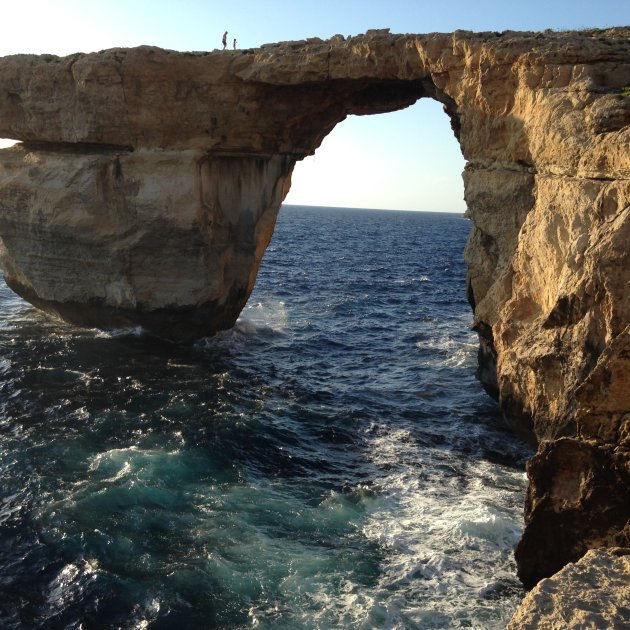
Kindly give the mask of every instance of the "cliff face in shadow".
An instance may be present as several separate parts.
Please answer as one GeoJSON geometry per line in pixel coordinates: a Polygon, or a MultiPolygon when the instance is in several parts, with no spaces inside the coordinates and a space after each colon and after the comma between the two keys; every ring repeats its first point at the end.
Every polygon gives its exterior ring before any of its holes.
{"type": "Polygon", "coordinates": [[[442,102],[467,163],[463,181],[472,229],[466,251],[469,295],[480,340],[479,376],[516,430],[542,443],[531,465],[525,534],[516,554],[522,579],[529,585],[581,556],[590,547],[630,544],[628,471],[630,464],[630,125],[630,29],[578,33],[515,33],[396,35],[377,30],[358,37],[283,43],[252,50],[208,53],[179,53],[146,47],[64,57],[19,55],[0,59],[0,136],[23,140],[23,144],[0,153],[0,259],[8,285],[36,305],[77,324],[101,327],[139,325],[160,336],[186,340],[232,326],[249,295],[296,161],[314,152],[328,132],[349,114],[371,114],[401,109],[426,96],[442,102]]]}

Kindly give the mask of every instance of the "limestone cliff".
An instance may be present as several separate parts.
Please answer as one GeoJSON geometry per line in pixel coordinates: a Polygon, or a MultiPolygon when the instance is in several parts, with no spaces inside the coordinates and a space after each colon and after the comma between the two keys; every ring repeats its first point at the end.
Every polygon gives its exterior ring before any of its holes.
{"type": "Polygon", "coordinates": [[[629,545],[630,393],[630,94],[630,28],[574,33],[515,33],[395,35],[379,30],[358,37],[283,43],[254,50],[207,53],[179,53],[146,47],[67,57],[17,55],[0,59],[0,136],[23,140],[21,146],[0,153],[0,259],[8,284],[38,306],[79,324],[99,326],[139,324],[160,336],[185,340],[231,326],[249,295],[296,161],[312,153],[331,129],[349,114],[370,114],[401,109],[426,96],[442,102],[467,163],[463,181],[472,229],[466,251],[469,295],[480,340],[480,377],[516,429],[542,443],[531,465],[525,535],[517,553],[521,577],[530,585],[596,546],[629,545]],[[583,518],[594,509],[602,511],[598,518],[583,518]]]}

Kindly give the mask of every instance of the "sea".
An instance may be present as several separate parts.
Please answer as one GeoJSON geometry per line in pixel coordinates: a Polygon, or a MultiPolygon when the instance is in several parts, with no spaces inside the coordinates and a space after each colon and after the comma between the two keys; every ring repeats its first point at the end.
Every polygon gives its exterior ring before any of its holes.
{"type": "Polygon", "coordinates": [[[471,223],[459,214],[283,206],[250,300],[233,329],[182,346],[150,338],[139,329],[103,331],[76,328],[43,315],[0,283],[0,623],[2,629],[245,629],[410,629],[503,628],[524,594],[515,572],[513,549],[522,531],[526,460],[532,449],[507,429],[497,407],[475,378],[477,342],[467,298],[463,251],[471,223]]]}

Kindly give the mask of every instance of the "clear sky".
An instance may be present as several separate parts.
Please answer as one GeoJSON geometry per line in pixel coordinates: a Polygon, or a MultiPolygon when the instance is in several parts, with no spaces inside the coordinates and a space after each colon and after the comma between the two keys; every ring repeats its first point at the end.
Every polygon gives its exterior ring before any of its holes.
{"type": "MultiPolygon", "coordinates": [[[[17,53],[51,53],[60,55],[147,44],[178,50],[207,50],[221,47],[221,34],[227,29],[230,43],[236,37],[239,48],[257,47],[265,43],[315,37],[328,38],[335,34],[356,35],[372,28],[390,28],[392,32],[407,33],[449,32],[458,29],[478,31],[569,29],[630,25],[630,0],[531,0],[517,3],[509,0],[451,0],[447,2],[416,0],[19,0],[0,0],[1,21],[0,56],[17,53]]],[[[406,110],[377,116],[351,117],[337,126],[314,155],[297,164],[287,202],[296,204],[453,211],[464,211],[461,172],[465,164],[440,104],[424,99],[406,110]]]]}

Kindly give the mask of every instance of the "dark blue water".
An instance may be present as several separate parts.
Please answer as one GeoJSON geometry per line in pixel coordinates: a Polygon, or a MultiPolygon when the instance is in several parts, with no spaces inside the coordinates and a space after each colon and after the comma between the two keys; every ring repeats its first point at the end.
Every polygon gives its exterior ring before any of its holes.
{"type": "Polygon", "coordinates": [[[476,348],[465,291],[465,271],[462,254],[470,224],[457,215],[284,207],[254,292],[235,329],[187,347],[162,344],[130,331],[107,333],[75,329],[42,315],[0,285],[0,628],[502,628],[522,595],[511,553],[520,533],[527,448],[505,429],[494,405],[474,378],[476,348]]]}

